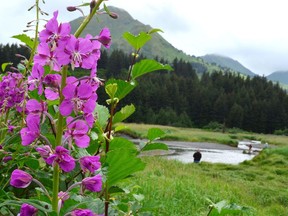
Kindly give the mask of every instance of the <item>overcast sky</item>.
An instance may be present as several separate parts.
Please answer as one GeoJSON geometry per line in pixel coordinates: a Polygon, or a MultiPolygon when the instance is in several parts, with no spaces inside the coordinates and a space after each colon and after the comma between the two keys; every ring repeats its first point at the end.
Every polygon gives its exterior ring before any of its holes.
{"type": "MultiPolygon", "coordinates": [[[[166,0],[110,0],[105,3],[111,5],[125,9],[131,15],[136,19],[155,28],[159,28],[163,30],[162,36],[174,46],[188,54],[198,56],[215,53],[230,57],[237,60],[250,70],[260,75],[267,75],[275,71],[282,70],[288,70],[288,15],[287,11],[288,5],[288,0],[188,0],[184,1],[166,0]]],[[[34,4],[35,0],[16,0],[14,1],[2,1],[0,9],[0,27],[1,31],[0,36],[0,43],[16,43],[17,39],[10,39],[11,36],[22,33],[25,28],[27,22],[34,19],[34,11],[27,12],[27,9],[34,4]]],[[[53,10],[59,10],[59,18],[60,22],[65,22],[70,21],[80,16],[80,13],[70,13],[65,10],[66,6],[73,5],[78,5],[90,1],[74,0],[46,0],[46,4],[42,4],[41,8],[49,13],[51,18],[53,10]]]]}

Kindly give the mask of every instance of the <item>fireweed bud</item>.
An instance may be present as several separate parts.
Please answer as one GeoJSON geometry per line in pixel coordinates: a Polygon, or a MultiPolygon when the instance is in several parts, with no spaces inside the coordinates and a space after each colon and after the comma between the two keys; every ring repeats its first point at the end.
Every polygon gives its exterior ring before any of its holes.
{"type": "Polygon", "coordinates": [[[17,169],[13,171],[11,175],[10,185],[11,185],[17,188],[25,188],[29,186],[33,179],[33,177],[29,174],[21,170],[17,169]]]}
{"type": "Polygon", "coordinates": [[[102,177],[101,175],[97,175],[93,177],[88,177],[82,180],[82,185],[84,190],[83,191],[86,189],[93,192],[100,192],[102,189],[102,177]]]}
{"type": "Polygon", "coordinates": [[[70,12],[76,11],[78,9],[74,6],[68,6],[66,9],[70,12]]]}
{"type": "Polygon", "coordinates": [[[90,14],[96,5],[96,2],[97,1],[93,0],[90,2],[90,14]]]}
{"type": "Polygon", "coordinates": [[[1,160],[5,163],[6,163],[11,160],[12,160],[12,156],[6,156],[1,160]]]}
{"type": "Polygon", "coordinates": [[[111,12],[109,12],[109,16],[114,19],[118,19],[118,17],[119,17],[117,13],[111,12]]]}
{"type": "Polygon", "coordinates": [[[20,210],[20,214],[18,215],[23,216],[36,216],[38,211],[38,209],[31,205],[25,203],[23,204],[22,205],[20,210]]]}

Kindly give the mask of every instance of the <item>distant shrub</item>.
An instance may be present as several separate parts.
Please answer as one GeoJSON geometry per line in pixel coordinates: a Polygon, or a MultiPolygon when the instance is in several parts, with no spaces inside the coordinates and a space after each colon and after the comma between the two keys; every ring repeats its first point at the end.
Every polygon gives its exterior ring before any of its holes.
{"type": "Polygon", "coordinates": [[[288,136],[288,128],[283,129],[281,130],[282,129],[276,130],[275,129],[274,134],[277,135],[283,135],[288,136]]]}
{"type": "Polygon", "coordinates": [[[205,129],[215,131],[222,131],[224,126],[224,125],[218,122],[214,122],[215,121],[211,122],[208,122],[210,123],[203,127],[203,129],[205,129]]]}

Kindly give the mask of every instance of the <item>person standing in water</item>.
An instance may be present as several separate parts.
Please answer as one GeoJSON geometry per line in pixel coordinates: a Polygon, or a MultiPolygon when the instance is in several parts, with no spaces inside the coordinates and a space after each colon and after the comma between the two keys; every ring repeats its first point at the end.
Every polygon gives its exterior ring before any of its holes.
{"type": "Polygon", "coordinates": [[[201,150],[197,150],[193,155],[194,161],[194,163],[199,163],[202,157],[202,155],[200,151],[201,150]]]}

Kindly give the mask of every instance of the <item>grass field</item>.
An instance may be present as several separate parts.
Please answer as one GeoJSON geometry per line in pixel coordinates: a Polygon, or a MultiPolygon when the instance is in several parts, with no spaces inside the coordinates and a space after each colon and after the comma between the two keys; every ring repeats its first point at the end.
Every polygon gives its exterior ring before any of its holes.
{"type": "MultiPolygon", "coordinates": [[[[244,215],[267,216],[288,216],[288,156],[287,137],[269,135],[242,133],[233,135],[240,139],[249,138],[265,141],[278,146],[278,148],[266,149],[263,151],[251,161],[246,161],[239,165],[215,164],[203,162],[199,164],[184,164],[178,161],[168,160],[163,157],[143,157],[144,161],[147,165],[145,170],[136,174],[132,179],[140,188],[140,192],[145,196],[144,203],[144,208],[154,208],[154,215],[173,216],[196,216],[207,215],[209,211],[209,199],[216,203],[223,200],[242,206],[250,208],[244,215]]],[[[167,127],[159,127],[163,130],[169,133],[169,139],[175,138],[179,140],[223,142],[222,140],[238,140],[235,138],[232,139],[230,134],[217,133],[195,129],[191,129],[167,127]]],[[[139,136],[144,137],[148,129],[157,126],[146,125],[128,124],[131,131],[139,136]]]]}
{"type": "Polygon", "coordinates": [[[278,146],[288,146],[288,137],[286,136],[272,135],[251,133],[247,132],[227,132],[225,133],[193,128],[179,128],[167,126],[155,125],[138,124],[130,123],[125,123],[126,128],[128,129],[124,132],[133,136],[144,138],[147,134],[148,128],[159,128],[166,132],[164,139],[169,140],[176,140],[198,142],[214,142],[236,146],[239,139],[240,140],[258,140],[264,143],[266,142],[278,146]]]}

